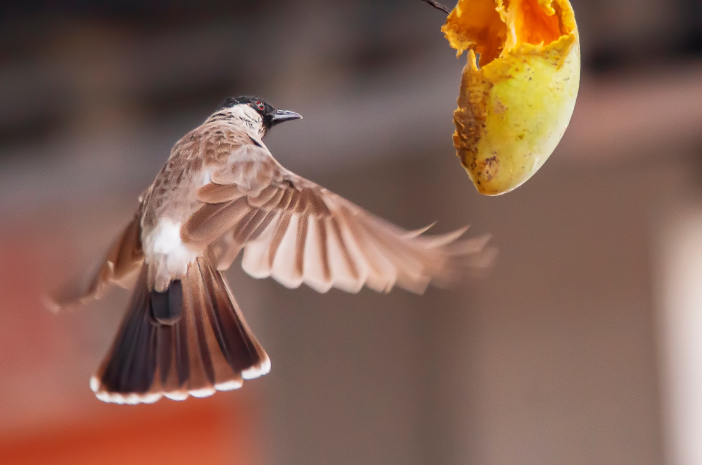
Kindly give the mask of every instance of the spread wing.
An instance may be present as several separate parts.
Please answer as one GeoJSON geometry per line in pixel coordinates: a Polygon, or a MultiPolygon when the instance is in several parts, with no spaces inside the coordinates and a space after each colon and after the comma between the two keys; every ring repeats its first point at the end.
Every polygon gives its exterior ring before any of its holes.
{"type": "Polygon", "coordinates": [[[47,305],[56,312],[62,308],[80,305],[94,298],[99,298],[106,288],[112,284],[116,284],[128,287],[130,278],[140,267],[144,258],[140,236],[141,228],[140,224],[141,210],[141,205],[134,217],[110,248],[106,256],[97,266],[97,270],[90,274],[74,279],[48,297],[47,305]]]}
{"type": "Polygon", "coordinates": [[[409,232],[374,215],[320,186],[288,171],[277,163],[265,148],[249,145],[239,149],[247,153],[236,162],[215,172],[211,182],[198,190],[198,199],[204,203],[183,226],[181,234],[185,242],[198,247],[210,247],[216,257],[219,270],[228,268],[243,248],[244,254],[242,265],[245,271],[255,278],[272,277],[285,286],[293,289],[304,283],[318,291],[325,292],[334,287],[350,292],[358,292],[363,285],[385,293],[396,285],[413,292],[422,293],[430,282],[443,287],[452,283],[469,267],[483,267],[491,262],[495,250],[486,248],[488,237],[458,240],[467,228],[441,236],[422,235],[425,230],[409,232]]]}

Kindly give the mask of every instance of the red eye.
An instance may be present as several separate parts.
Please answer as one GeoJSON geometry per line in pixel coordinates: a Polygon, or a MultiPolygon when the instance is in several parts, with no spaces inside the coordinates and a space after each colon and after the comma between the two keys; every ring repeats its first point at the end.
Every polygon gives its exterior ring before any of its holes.
{"type": "Polygon", "coordinates": [[[262,111],[266,109],[265,108],[264,104],[260,101],[256,101],[256,105],[258,109],[262,111]]]}

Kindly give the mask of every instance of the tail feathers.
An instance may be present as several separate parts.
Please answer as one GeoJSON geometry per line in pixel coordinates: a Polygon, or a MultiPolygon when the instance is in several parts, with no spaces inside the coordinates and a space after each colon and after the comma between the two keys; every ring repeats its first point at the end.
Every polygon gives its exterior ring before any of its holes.
{"type": "Polygon", "coordinates": [[[183,281],[174,281],[166,292],[158,293],[147,288],[147,267],[143,267],[124,321],[110,352],[91,382],[91,387],[99,399],[108,402],[133,404],[155,402],[163,396],[180,401],[190,396],[205,397],[220,391],[236,389],[242,386],[244,379],[252,379],[265,374],[270,370],[269,358],[248,327],[222,275],[203,257],[191,265],[183,281]]]}

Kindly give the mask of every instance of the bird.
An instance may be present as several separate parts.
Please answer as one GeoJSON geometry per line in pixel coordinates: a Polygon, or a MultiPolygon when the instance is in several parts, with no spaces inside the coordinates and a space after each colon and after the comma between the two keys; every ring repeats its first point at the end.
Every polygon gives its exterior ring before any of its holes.
{"type": "Polygon", "coordinates": [[[383,293],[396,286],[421,295],[430,283],[444,287],[456,282],[467,270],[485,267],[493,260],[495,250],[488,246],[489,235],[460,240],[468,227],[447,234],[427,236],[428,227],[413,232],[396,226],[315,183],[288,171],[273,157],[263,140],[272,128],[284,122],[303,118],[296,112],[277,109],[259,97],[228,97],[205,121],[174,144],[167,162],[140,198],[134,216],[114,242],[93,273],[68,283],[50,296],[50,306],[55,310],[77,306],[99,297],[113,284],[133,288],[126,314],[112,346],[89,385],[101,401],[125,404],[152,403],[164,397],[179,400],[240,388],[243,382],[269,373],[271,360],[248,326],[223,274],[241,253],[243,269],[254,278],[273,278],[287,288],[297,288],[303,283],[322,293],[334,288],[356,294],[364,286],[383,293]]]}

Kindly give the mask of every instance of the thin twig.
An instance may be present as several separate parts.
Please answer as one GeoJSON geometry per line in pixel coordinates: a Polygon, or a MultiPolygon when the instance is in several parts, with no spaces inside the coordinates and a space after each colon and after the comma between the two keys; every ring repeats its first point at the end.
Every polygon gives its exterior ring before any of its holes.
{"type": "Polygon", "coordinates": [[[440,10],[447,14],[447,16],[450,12],[450,9],[447,7],[433,0],[422,0],[435,8],[440,10]]]}

